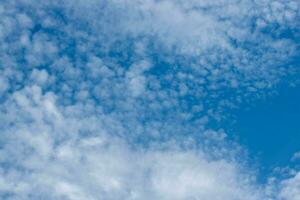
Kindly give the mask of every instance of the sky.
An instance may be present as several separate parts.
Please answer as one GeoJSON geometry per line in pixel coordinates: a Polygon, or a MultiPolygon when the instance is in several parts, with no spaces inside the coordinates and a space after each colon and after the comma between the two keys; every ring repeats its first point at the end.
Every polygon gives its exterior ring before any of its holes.
{"type": "Polygon", "coordinates": [[[286,91],[282,91],[276,96],[267,98],[265,101],[261,102],[254,108],[240,113],[238,117],[237,128],[237,132],[243,133],[246,135],[240,135],[246,140],[256,149],[261,150],[267,154],[266,162],[287,162],[289,158],[288,154],[292,155],[296,151],[299,144],[297,140],[299,137],[299,118],[297,117],[299,112],[299,87],[295,88],[290,88],[286,91]],[[260,133],[261,137],[260,141],[254,142],[255,138],[252,132],[260,133]],[[279,156],[276,154],[282,154],[283,159],[273,158],[279,156]],[[272,140],[268,139],[272,136],[272,140]]]}
{"type": "Polygon", "coordinates": [[[300,200],[300,195],[300,81],[300,2],[295,0],[78,0],[1,0],[0,8],[0,199],[25,200],[121,200],[300,200]]]}
{"type": "Polygon", "coordinates": [[[260,178],[268,178],[268,173],[278,167],[296,166],[300,163],[298,159],[293,159],[294,154],[299,151],[300,123],[298,115],[299,115],[300,107],[298,103],[300,98],[300,88],[298,85],[297,87],[281,88],[277,91],[278,93],[257,102],[251,108],[241,109],[237,111],[237,121],[227,127],[235,137],[239,137],[240,142],[248,149],[260,165],[260,178]]]}

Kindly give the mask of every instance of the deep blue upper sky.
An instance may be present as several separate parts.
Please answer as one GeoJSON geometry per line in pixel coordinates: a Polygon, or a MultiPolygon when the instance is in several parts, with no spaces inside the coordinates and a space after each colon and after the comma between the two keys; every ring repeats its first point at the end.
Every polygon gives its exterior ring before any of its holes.
{"type": "Polygon", "coordinates": [[[249,148],[250,152],[257,155],[262,166],[271,167],[289,165],[291,160],[290,160],[294,153],[299,150],[300,142],[300,87],[287,88],[285,87],[279,89],[277,95],[270,96],[263,100],[255,102],[255,105],[250,108],[246,109],[241,108],[237,113],[237,121],[233,129],[238,134],[243,144],[244,144],[249,148]]]}

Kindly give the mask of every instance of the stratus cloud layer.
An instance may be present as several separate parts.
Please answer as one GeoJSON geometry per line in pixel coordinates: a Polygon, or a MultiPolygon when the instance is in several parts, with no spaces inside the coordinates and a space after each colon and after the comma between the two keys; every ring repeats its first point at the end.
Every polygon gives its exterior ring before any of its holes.
{"type": "Polygon", "coordinates": [[[241,160],[242,151],[239,146],[226,140],[226,134],[221,130],[210,130],[208,124],[211,120],[223,118],[225,110],[247,99],[265,94],[284,77],[295,71],[290,62],[299,51],[299,1],[220,1],[155,1],[123,0],[103,1],[97,0],[51,1],[19,0],[1,2],[0,7],[1,22],[0,27],[1,55],[0,70],[0,125],[1,129],[0,144],[0,196],[4,199],[163,199],[240,200],[273,199],[294,200],[299,198],[299,175],[283,181],[274,186],[260,186],[255,183],[255,176],[241,160]]]}

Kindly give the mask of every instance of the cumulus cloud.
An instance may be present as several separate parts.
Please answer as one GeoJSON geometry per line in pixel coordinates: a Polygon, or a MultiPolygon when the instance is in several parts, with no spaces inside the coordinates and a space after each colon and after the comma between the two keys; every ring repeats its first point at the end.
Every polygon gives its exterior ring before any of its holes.
{"type": "Polygon", "coordinates": [[[231,0],[197,1],[111,0],[65,1],[5,0],[0,5],[0,58],[0,125],[1,129],[0,144],[0,198],[5,199],[167,199],[235,200],[278,199],[293,200],[299,198],[298,176],[279,182],[281,189],[271,196],[266,193],[266,186],[256,183],[254,174],[247,163],[247,159],[242,148],[226,138],[226,132],[209,127],[209,122],[227,117],[225,111],[252,97],[257,98],[269,91],[281,80],[295,71],[290,62],[299,52],[299,5],[298,1],[269,1],[231,0]]]}
{"type": "Polygon", "coordinates": [[[280,194],[279,193],[280,198],[281,198],[285,200],[295,200],[300,198],[300,178],[299,171],[295,176],[286,180],[282,181],[281,185],[279,186],[281,187],[280,194]]]}
{"type": "Polygon", "coordinates": [[[1,138],[6,140],[0,151],[2,168],[1,173],[1,186],[0,193],[2,198],[15,199],[132,199],[250,199],[260,199],[259,187],[252,185],[254,180],[251,174],[242,171],[238,163],[225,159],[214,159],[196,149],[190,149],[184,150],[175,143],[166,144],[164,148],[154,146],[149,149],[136,150],[118,138],[110,136],[101,125],[101,121],[94,116],[84,117],[74,117],[72,109],[59,110],[55,103],[53,94],[41,94],[40,87],[34,86],[14,94],[7,108],[5,120],[7,124],[1,138]]]}

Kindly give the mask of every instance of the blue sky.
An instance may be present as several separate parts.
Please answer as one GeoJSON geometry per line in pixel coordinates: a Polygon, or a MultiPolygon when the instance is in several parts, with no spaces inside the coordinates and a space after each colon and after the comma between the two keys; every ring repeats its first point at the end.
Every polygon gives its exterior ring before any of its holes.
{"type": "Polygon", "coordinates": [[[299,118],[298,117],[300,108],[298,103],[300,98],[299,94],[300,88],[297,86],[290,88],[281,88],[277,91],[278,93],[256,102],[254,106],[248,107],[245,109],[240,109],[237,113],[237,122],[227,127],[232,131],[234,135],[238,137],[242,144],[246,146],[257,161],[261,167],[262,172],[262,176],[265,176],[276,167],[280,166],[284,167],[292,165],[296,165],[299,161],[292,161],[293,154],[298,151],[300,132],[299,118]]]}
{"type": "Polygon", "coordinates": [[[298,0],[263,0],[259,1],[245,0],[144,0],[51,0],[42,2],[35,0],[5,0],[0,3],[0,198],[18,200],[36,199],[81,200],[149,200],[296,200],[300,200],[300,131],[299,114],[300,88],[299,83],[300,5],[298,0]]]}
{"type": "Polygon", "coordinates": [[[241,111],[238,115],[239,119],[235,127],[237,132],[241,134],[241,138],[247,146],[257,154],[260,158],[260,162],[268,167],[281,166],[285,166],[296,163],[291,162],[291,158],[296,151],[299,145],[299,133],[300,129],[298,116],[299,112],[299,87],[297,86],[292,88],[280,88],[277,94],[257,103],[252,109],[241,111]],[[260,139],[256,140],[258,136],[260,139]]]}

